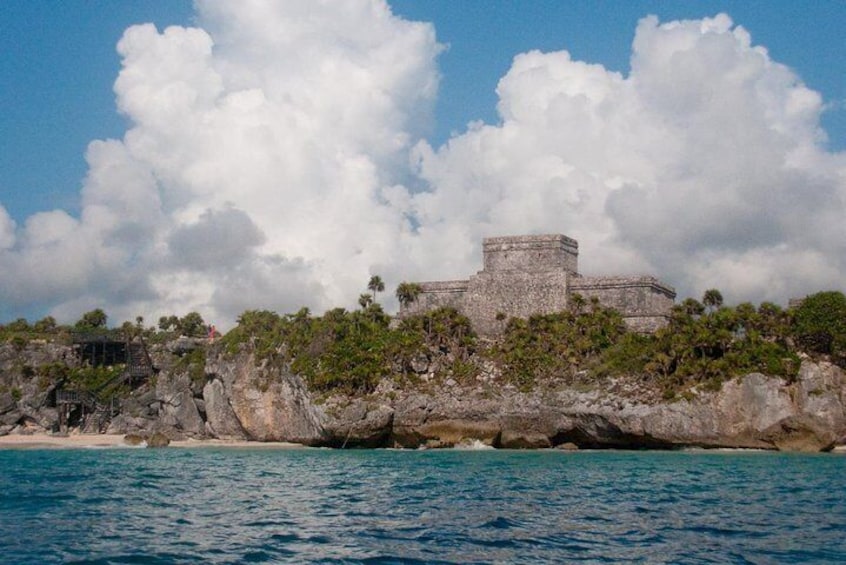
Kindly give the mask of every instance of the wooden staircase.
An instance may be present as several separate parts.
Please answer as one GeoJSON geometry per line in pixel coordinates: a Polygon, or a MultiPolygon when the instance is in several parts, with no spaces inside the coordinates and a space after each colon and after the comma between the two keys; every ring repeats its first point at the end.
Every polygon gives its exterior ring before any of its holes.
{"type": "Polygon", "coordinates": [[[154,372],[153,364],[143,339],[139,337],[137,341],[127,339],[127,354],[126,371],[127,377],[131,382],[136,379],[145,380],[152,376],[154,372]]]}
{"type": "Polygon", "coordinates": [[[93,391],[56,390],[56,405],[60,411],[60,426],[62,422],[61,414],[65,416],[64,424],[67,425],[67,420],[74,406],[79,406],[82,412],[80,429],[81,433],[104,433],[114,416],[120,412],[120,401],[114,396],[114,392],[122,385],[127,383],[132,387],[148,380],[154,374],[155,369],[144,342],[140,336],[133,341],[128,335],[125,339],[126,355],[125,370],[93,391]],[[103,400],[106,392],[113,393],[108,396],[109,400],[103,400]]]}
{"type": "Polygon", "coordinates": [[[119,403],[113,399],[108,403],[98,403],[92,413],[88,415],[80,429],[81,433],[97,433],[95,434],[105,433],[112,419],[119,411],[119,403]]]}

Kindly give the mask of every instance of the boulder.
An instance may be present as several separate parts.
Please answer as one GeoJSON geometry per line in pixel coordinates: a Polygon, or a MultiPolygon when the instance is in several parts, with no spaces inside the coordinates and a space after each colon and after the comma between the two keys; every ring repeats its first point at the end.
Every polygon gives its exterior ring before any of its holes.
{"type": "Polygon", "coordinates": [[[182,371],[176,373],[162,372],[157,380],[156,389],[156,399],[160,403],[159,416],[159,423],[166,429],[172,429],[177,432],[192,437],[205,437],[205,423],[194,401],[193,383],[189,371],[182,371]]]}
{"type": "Polygon", "coordinates": [[[207,340],[203,338],[196,338],[181,336],[178,338],[167,343],[167,350],[176,355],[182,356],[192,352],[205,344],[207,340]]]}
{"type": "Polygon", "coordinates": [[[464,441],[479,441],[482,445],[493,446],[498,445],[501,431],[499,423],[495,421],[473,421],[457,419],[447,419],[428,422],[418,426],[395,426],[393,436],[395,443],[402,447],[417,447],[421,445],[426,445],[430,447],[453,447],[464,441]]]}
{"type": "Polygon", "coordinates": [[[138,446],[145,442],[144,437],[138,434],[127,434],[124,438],[124,444],[131,446],[138,446]]]}
{"type": "Polygon", "coordinates": [[[510,449],[533,449],[548,448],[552,447],[551,440],[547,435],[535,432],[523,432],[516,430],[503,430],[500,438],[499,447],[510,449]]]}
{"type": "Polygon", "coordinates": [[[154,448],[167,447],[171,440],[165,434],[161,433],[153,433],[146,439],[147,447],[150,448],[154,448]]]}
{"type": "Polygon", "coordinates": [[[801,414],[786,418],[772,425],[763,432],[763,438],[781,451],[810,452],[830,451],[834,446],[838,437],[822,418],[806,414],[801,414]]]}
{"type": "Polygon", "coordinates": [[[338,411],[338,415],[327,423],[325,428],[329,445],[342,448],[362,447],[367,448],[388,446],[393,424],[394,410],[389,405],[372,405],[368,402],[363,400],[355,400],[338,411]]]}

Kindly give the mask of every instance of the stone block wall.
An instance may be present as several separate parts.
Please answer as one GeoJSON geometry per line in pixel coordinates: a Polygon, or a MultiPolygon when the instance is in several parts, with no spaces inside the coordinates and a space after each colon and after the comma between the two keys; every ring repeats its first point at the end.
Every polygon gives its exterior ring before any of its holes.
{"type": "Polygon", "coordinates": [[[455,280],[451,281],[424,282],[419,284],[421,288],[421,292],[416,301],[406,306],[401,306],[400,317],[414,315],[443,307],[453,307],[463,311],[465,296],[468,289],[468,280],[455,280]]]}
{"type": "Polygon", "coordinates": [[[595,296],[603,306],[613,308],[622,314],[630,328],[643,332],[652,332],[666,324],[668,314],[674,303],[675,291],[652,276],[640,276],[638,277],[580,277],[572,279],[569,286],[569,294],[578,293],[588,300],[595,296]]]}
{"type": "Polygon", "coordinates": [[[533,272],[511,271],[493,273],[486,270],[471,277],[469,283],[462,310],[472,322],[475,330],[481,335],[493,335],[502,331],[508,318],[515,317],[526,318],[537,313],[551,313],[565,309],[568,303],[567,282],[571,275],[565,271],[533,272]],[[505,315],[505,320],[497,320],[498,316],[505,315]]]}
{"type": "Polygon", "coordinates": [[[483,251],[484,271],[497,273],[509,271],[538,272],[554,270],[562,270],[577,274],[578,243],[574,240],[559,234],[549,235],[517,236],[484,238],[483,243],[483,251]]]}

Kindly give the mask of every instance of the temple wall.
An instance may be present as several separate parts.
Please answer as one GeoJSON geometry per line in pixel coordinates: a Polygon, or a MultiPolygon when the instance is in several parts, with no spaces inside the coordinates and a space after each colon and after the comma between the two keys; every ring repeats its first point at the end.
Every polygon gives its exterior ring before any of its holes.
{"type": "Polygon", "coordinates": [[[535,272],[554,270],[558,271],[562,270],[577,273],[578,243],[573,239],[560,235],[536,235],[532,236],[500,237],[485,238],[483,242],[483,259],[485,272],[501,272],[512,271],[535,272]]]}
{"type": "Polygon", "coordinates": [[[468,280],[455,280],[450,281],[424,282],[420,283],[421,291],[417,299],[407,306],[401,306],[400,317],[417,314],[443,307],[453,307],[463,311],[464,300],[468,285],[468,280]]]}
{"type": "Polygon", "coordinates": [[[464,300],[463,312],[470,318],[476,331],[482,335],[490,335],[498,333],[503,329],[508,318],[516,317],[526,318],[534,314],[560,311],[567,307],[567,283],[570,276],[567,272],[557,271],[529,273],[518,271],[508,271],[495,273],[481,272],[470,278],[467,293],[464,300]],[[504,315],[506,320],[497,320],[498,314],[504,315]]]}
{"type": "Polygon", "coordinates": [[[644,332],[651,332],[666,324],[668,314],[674,303],[675,290],[663,284],[654,277],[642,276],[640,277],[579,277],[572,280],[569,289],[571,294],[576,292],[588,300],[595,296],[603,306],[613,308],[622,314],[630,328],[644,332]]]}

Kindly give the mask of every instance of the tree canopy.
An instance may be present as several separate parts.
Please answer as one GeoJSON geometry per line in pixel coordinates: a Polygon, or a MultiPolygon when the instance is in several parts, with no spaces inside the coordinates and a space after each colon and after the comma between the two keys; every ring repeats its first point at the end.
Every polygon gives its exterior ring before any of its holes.
{"type": "Polygon", "coordinates": [[[84,313],[82,317],[76,322],[75,329],[84,331],[87,330],[106,328],[108,316],[101,308],[97,308],[88,312],[84,313]]]}
{"type": "Polygon", "coordinates": [[[800,348],[813,353],[832,355],[835,361],[842,365],[846,365],[846,297],[841,291],[826,291],[807,296],[796,309],[793,315],[793,332],[800,348]]]}
{"type": "Polygon", "coordinates": [[[376,293],[381,292],[385,290],[385,285],[382,279],[379,275],[372,275],[368,283],[367,288],[372,292],[374,303],[376,300],[376,293]]]}
{"type": "Polygon", "coordinates": [[[406,307],[415,302],[422,291],[422,287],[417,283],[401,282],[397,287],[395,295],[401,306],[406,307]]]}

